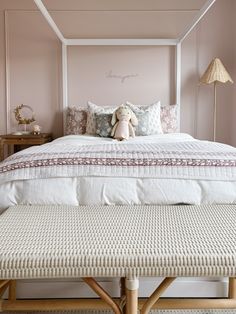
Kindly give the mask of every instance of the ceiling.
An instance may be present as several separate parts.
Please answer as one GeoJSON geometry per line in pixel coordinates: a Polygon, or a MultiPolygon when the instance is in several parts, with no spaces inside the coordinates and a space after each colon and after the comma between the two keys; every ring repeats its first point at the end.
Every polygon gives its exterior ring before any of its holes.
{"type": "MultiPolygon", "coordinates": [[[[206,2],[206,0],[43,0],[44,4],[47,8],[61,31],[66,38],[178,38],[191,23],[196,15],[206,2]]],[[[36,10],[37,8],[33,0],[0,0],[0,10],[36,10]]]]}

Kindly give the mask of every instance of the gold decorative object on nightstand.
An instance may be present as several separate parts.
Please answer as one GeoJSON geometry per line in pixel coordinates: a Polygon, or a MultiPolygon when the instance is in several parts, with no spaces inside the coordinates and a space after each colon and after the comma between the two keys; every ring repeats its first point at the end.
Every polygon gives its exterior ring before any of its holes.
{"type": "Polygon", "coordinates": [[[18,105],[14,110],[15,118],[18,123],[18,125],[23,125],[24,127],[24,129],[20,132],[23,134],[28,134],[31,132],[27,131],[27,126],[33,122],[35,122],[36,121],[34,115],[33,109],[29,106],[21,104],[22,105],[18,105]],[[23,115],[22,113],[23,111],[23,115]]]}
{"type": "Polygon", "coordinates": [[[11,147],[13,147],[13,153],[14,153],[23,149],[30,146],[37,145],[41,145],[49,142],[52,141],[52,134],[50,133],[42,133],[38,135],[28,134],[16,135],[10,134],[4,135],[0,135],[0,160],[1,162],[4,158],[4,146],[7,145],[8,147],[7,152],[7,156],[11,155],[11,147]]]}

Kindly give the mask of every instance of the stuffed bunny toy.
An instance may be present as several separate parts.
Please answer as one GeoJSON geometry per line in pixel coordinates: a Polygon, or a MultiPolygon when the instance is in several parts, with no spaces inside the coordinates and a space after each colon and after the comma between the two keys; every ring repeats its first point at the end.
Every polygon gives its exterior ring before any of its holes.
{"type": "Polygon", "coordinates": [[[113,126],[112,133],[111,131],[111,136],[118,140],[127,140],[131,135],[131,137],[135,137],[135,132],[133,126],[137,125],[138,121],[134,113],[130,108],[129,106],[121,105],[113,114],[112,118],[111,123],[113,126]]]}

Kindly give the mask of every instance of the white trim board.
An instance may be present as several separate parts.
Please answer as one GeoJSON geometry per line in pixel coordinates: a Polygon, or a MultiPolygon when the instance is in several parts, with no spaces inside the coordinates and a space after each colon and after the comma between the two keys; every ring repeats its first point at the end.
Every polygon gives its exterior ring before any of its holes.
{"type": "Polygon", "coordinates": [[[176,46],[176,59],[175,63],[176,69],[176,78],[175,80],[176,84],[175,91],[176,89],[176,94],[175,96],[176,100],[176,104],[178,104],[177,120],[178,122],[178,129],[180,132],[180,113],[181,95],[181,43],[178,43],[176,46]]]}
{"type": "Polygon", "coordinates": [[[8,134],[11,132],[10,125],[10,116],[11,118],[10,111],[10,69],[9,50],[9,40],[8,21],[8,16],[7,11],[4,11],[4,18],[5,38],[5,81],[6,91],[5,95],[6,99],[6,134],[8,134]]]}
{"type": "Polygon", "coordinates": [[[177,39],[65,39],[65,44],[69,46],[85,46],[83,45],[90,46],[120,46],[175,46],[179,43],[177,39]]]}
{"type": "Polygon", "coordinates": [[[63,102],[62,100],[63,108],[63,134],[65,134],[66,126],[66,120],[65,118],[66,110],[65,110],[68,106],[68,68],[67,49],[67,45],[64,43],[62,43],[62,96],[63,102]]]}

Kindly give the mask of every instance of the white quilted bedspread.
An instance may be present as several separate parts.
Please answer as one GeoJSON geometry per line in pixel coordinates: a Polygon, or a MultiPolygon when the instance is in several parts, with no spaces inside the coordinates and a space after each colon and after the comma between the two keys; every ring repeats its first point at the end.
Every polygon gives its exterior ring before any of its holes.
{"type": "Polygon", "coordinates": [[[236,205],[219,205],[217,206],[115,206],[86,206],[82,207],[64,206],[21,206],[11,207],[0,216],[0,279],[59,278],[81,277],[85,276],[106,277],[137,276],[219,276],[236,277],[236,205]]]}
{"type": "Polygon", "coordinates": [[[96,138],[86,137],[81,141],[81,137],[71,136],[59,139],[51,143],[41,146],[31,148],[14,155],[10,157],[0,164],[0,183],[18,180],[63,177],[95,176],[118,177],[164,178],[226,180],[235,180],[236,176],[236,148],[224,144],[195,140],[189,135],[182,136],[178,134],[174,135],[164,135],[131,140],[128,142],[120,142],[96,138]]]}

